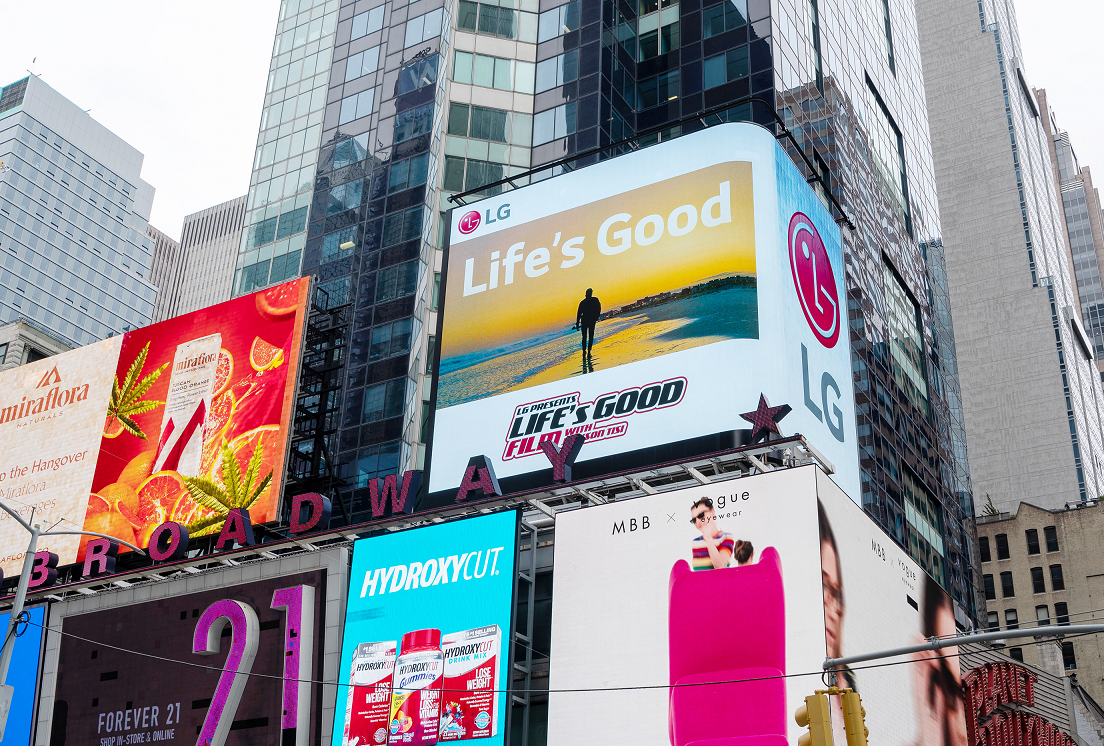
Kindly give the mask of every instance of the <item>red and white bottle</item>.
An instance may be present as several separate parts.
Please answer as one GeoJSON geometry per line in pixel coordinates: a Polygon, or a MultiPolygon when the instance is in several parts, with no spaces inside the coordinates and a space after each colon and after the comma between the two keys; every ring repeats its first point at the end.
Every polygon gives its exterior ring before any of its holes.
{"type": "Polygon", "coordinates": [[[388,746],[431,746],[437,743],[441,709],[444,666],[444,656],[441,647],[441,631],[437,629],[424,629],[405,633],[400,644],[400,652],[395,665],[391,698],[388,746]]]}

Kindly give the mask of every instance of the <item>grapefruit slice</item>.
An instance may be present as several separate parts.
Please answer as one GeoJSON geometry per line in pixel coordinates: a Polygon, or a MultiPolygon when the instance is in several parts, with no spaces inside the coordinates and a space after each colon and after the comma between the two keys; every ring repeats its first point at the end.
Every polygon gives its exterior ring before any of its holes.
{"type": "Polygon", "coordinates": [[[267,342],[259,337],[255,337],[250,350],[250,365],[258,372],[269,370],[280,366],[283,362],[283,349],[267,342]]]}
{"type": "Polygon", "coordinates": [[[109,414],[106,418],[103,434],[103,437],[111,439],[116,438],[124,432],[125,428],[121,422],[115,417],[109,414]]]}
{"type": "Polygon", "coordinates": [[[224,392],[229,385],[233,371],[234,365],[233,355],[223,347],[220,351],[215,376],[215,390],[213,396],[218,396],[224,392]]]}
{"type": "Polygon", "coordinates": [[[111,507],[107,500],[95,493],[91,492],[86,512],[86,522],[90,516],[109,512],[111,507]]]}
{"type": "Polygon", "coordinates": [[[257,310],[266,318],[272,321],[283,320],[295,313],[298,304],[300,289],[300,283],[298,279],[278,285],[256,294],[255,299],[257,310]]]}
{"type": "Polygon", "coordinates": [[[166,516],[177,501],[180,493],[185,487],[181,476],[177,471],[167,470],[150,475],[137,489],[138,503],[135,509],[119,504],[119,511],[135,528],[137,534],[151,525],[155,527],[166,520],[166,516]]]}
{"type": "Polygon", "coordinates": [[[204,436],[205,452],[206,445],[216,440],[224,433],[232,418],[235,408],[235,401],[232,391],[228,392],[214,399],[205,423],[204,436]]]}

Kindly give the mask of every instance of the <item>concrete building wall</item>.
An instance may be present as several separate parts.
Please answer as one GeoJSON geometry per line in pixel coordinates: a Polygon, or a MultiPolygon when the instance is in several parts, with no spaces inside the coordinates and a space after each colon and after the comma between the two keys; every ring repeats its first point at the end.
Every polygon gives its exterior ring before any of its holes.
{"type": "Polygon", "coordinates": [[[1053,507],[1101,493],[1101,391],[1095,366],[1078,348],[1065,309],[1076,302],[1064,246],[1060,204],[1054,187],[1045,133],[1036,112],[1039,108],[1023,76],[1012,9],[991,4],[960,0],[919,0],[917,8],[940,209],[975,504],[984,505],[988,497],[1003,510],[1025,498],[1053,507]]]}
{"type": "Polygon", "coordinates": [[[211,207],[185,217],[181,235],[181,257],[176,280],[176,299],[172,315],[179,315],[201,309],[230,299],[238,247],[244,223],[246,195],[211,207]]]}
{"type": "Polygon", "coordinates": [[[174,286],[180,254],[180,244],[151,225],[147,229],[146,233],[154,242],[153,259],[150,274],[150,282],[156,286],[158,290],[153,312],[152,323],[156,323],[170,317],[167,310],[173,305],[175,294],[174,286]]]}
{"type": "Polygon", "coordinates": [[[18,321],[10,324],[0,325],[0,371],[6,370],[69,350],[69,346],[24,321],[18,321]]]}

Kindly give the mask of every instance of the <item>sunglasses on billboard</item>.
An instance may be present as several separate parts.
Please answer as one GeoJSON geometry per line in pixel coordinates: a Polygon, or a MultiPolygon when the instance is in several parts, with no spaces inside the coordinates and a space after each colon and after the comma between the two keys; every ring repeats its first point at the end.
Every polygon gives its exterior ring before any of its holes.
{"type": "Polygon", "coordinates": [[[713,501],[709,498],[704,498],[696,503],[694,507],[702,505],[706,508],[692,517],[690,522],[694,524],[705,519],[706,514],[706,510],[712,510],[713,506],[713,501]]]}

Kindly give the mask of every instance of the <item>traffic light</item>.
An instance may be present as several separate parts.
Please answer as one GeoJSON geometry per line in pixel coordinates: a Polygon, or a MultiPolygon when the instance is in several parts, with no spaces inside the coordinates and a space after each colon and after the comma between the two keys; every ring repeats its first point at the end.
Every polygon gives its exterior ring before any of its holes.
{"type": "Polygon", "coordinates": [[[798,708],[795,714],[795,722],[802,727],[808,727],[808,732],[801,735],[798,741],[798,746],[834,746],[832,732],[829,701],[825,695],[820,693],[805,697],[805,704],[798,708]]]}
{"type": "Polygon", "coordinates": [[[867,746],[867,740],[869,732],[865,725],[865,710],[862,706],[859,693],[852,691],[842,691],[840,695],[846,734],[847,746],[867,746]]]}

